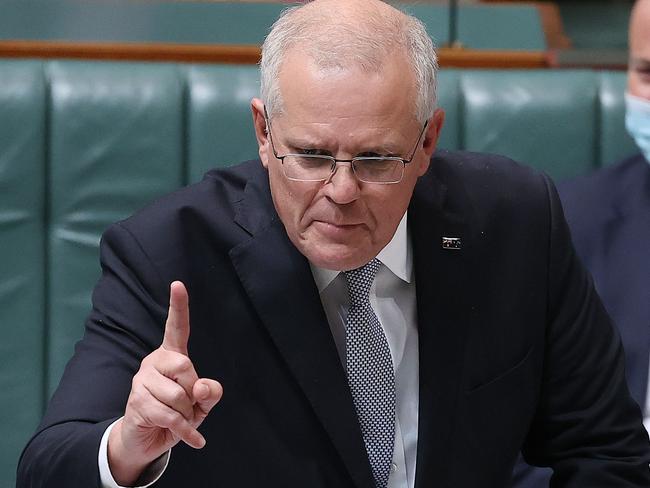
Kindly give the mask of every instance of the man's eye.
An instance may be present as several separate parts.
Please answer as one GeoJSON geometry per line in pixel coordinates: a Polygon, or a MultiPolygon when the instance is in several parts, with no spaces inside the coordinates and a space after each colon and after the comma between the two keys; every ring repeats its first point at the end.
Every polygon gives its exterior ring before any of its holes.
{"type": "Polygon", "coordinates": [[[302,148],[298,149],[298,154],[305,155],[327,155],[327,152],[320,149],[306,148],[302,148]]]}
{"type": "Polygon", "coordinates": [[[383,158],[398,157],[398,155],[390,154],[385,154],[374,152],[367,152],[359,154],[358,153],[357,157],[366,157],[379,158],[379,159],[383,158]]]}

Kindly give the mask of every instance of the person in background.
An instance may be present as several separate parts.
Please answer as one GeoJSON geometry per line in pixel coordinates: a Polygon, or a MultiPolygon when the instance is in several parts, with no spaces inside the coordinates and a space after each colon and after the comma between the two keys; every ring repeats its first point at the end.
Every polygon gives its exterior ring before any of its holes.
{"type": "Polygon", "coordinates": [[[116,486],[277,488],[501,488],[507,484],[521,446],[530,461],[555,468],[559,487],[648,487],[650,448],[638,407],[627,392],[620,341],[573,249],[557,195],[550,178],[500,156],[434,151],[445,114],[436,107],[436,53],[422,23],[377,0],[317,0],[287,12],[278,20],[264,43],[261,66],[261,96],[250,103],[260,159],[209,172],[202,182],[165,197],[106,231],[101,244],[102,276],[95,289],[86,330],[37,431],[21,456],[18,488],[116,486]]]}
{"type": "MultiPolygon", "coordinates": [[[[596,288],[621,335],[626,357],[626,374],[630,392],[643,411],[645,429],[650,431],[650,155],[650,0],[637,0],[631,14],[629,30],[629,61],[626,100],[626,128],[641,152],[591,175],[558,184],[558,188],[577,253],[593,276],[596,288]]],[[[540,488],[549,486],[551,470],[531,468],[522,463],[517,466],[513,478],[515,488],[540,488]]]]}

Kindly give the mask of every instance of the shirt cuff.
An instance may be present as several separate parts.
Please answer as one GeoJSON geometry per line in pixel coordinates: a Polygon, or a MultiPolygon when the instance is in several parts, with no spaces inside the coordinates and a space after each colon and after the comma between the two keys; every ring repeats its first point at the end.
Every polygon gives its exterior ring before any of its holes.
{"type": "MultiPolygon", "coordinates": [[[[128,488],[117,484],[111,473],[108,460],[108,441],[110,433],[115,424],[122,419],[118,419],[109,426],[104,433],[101,440],[98,457],[98,462],[101,486],[103,488],[128,488]]],[[[155,460],[147,467],[138,480],[138,484],[134,487],[127,487],[130,488],[147,488],[156,482],[163,474],[169,462],[171,450],[170,449],[155,460]]]]}

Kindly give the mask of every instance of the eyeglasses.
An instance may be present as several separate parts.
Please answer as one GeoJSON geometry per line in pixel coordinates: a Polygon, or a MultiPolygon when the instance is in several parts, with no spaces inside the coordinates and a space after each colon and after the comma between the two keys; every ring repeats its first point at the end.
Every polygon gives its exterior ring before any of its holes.
{"type": "Polygon", "coordinates": [[[290,180],[308,182],[326,181],[335,173],[338,163],[348,163],[351,167],[353,172],[358,180],[366,183],[391,184],[399,183],[403,178],[405,166],[411,162],[417,150],[428,123],[425,123],[419,135],[414,148],[408,159],[390,156],[372,157],[357,157],[350,159],[338,159],[327,155],[295,154],[291,153],[279,156],[274,146],[270,122],[265,106],[265,116],[268,128],[268,133],[274,156],[281,161],[285,176],[290,180]]]}

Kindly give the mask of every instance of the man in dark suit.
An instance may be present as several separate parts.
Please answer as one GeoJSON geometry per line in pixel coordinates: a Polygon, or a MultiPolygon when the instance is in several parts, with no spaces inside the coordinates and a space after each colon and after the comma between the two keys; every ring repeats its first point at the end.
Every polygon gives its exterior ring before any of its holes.
{"type": "Polygon", "coordinates": [[[628,89],[626,95],[626,128],[642,152],[594,174],[560,185],[560,192],[577,251],[592,274],[598,291],[621,334],[626,354],[626,368],[628,383],[633,397],[643,409],[645,429],[650,430],[650,395],[649,391],[650,347],[650,0],[641,0],[636,3],[632,14],[629,34],[630,56],[628,74],[628,89]]]}
{"type": "Polygon", "coordinates": [[[574,255],[556,192],[548,178],[498,156],[434,152],[444,114],[435,107],[435,52],[422,24],[378,1],[319,0],[286,14],[276,23],[263,48],[261,98],[251,101],[260,160],[208,173],[202,182],[165,198],[104,233],[101,249],[103,275],[95,290],[88,325],[38,431],[24,451],[19,467],[18,486],[201,486],[392,487],[504,487],[521,446],[531,462],[553,466],[560,486],[649,486],[650,449],[638,409],[626,389],[620,343],[586,274],[574,255]]]}
{"type": "MultiPolygon", "coordinates": [[[[650,0],[636,1],[630,20],[629,39],[630,55],[628,73],[628,91],[626,95],[626,127],[642,152],[588,176],[578,178],[558,185],[559,191],[577,252],[593,276],[596,287],[622,338],[626,357],[626,375],[631,394],[644,412],[644,425],[650,432],[650,391],[648,387],[650,363],[650,45],[650,0]]],[[[522,463],[515,469],[514,484],[517,488],[540,488],[549,486],[550,470],[529,468],[522,463]]]]}

